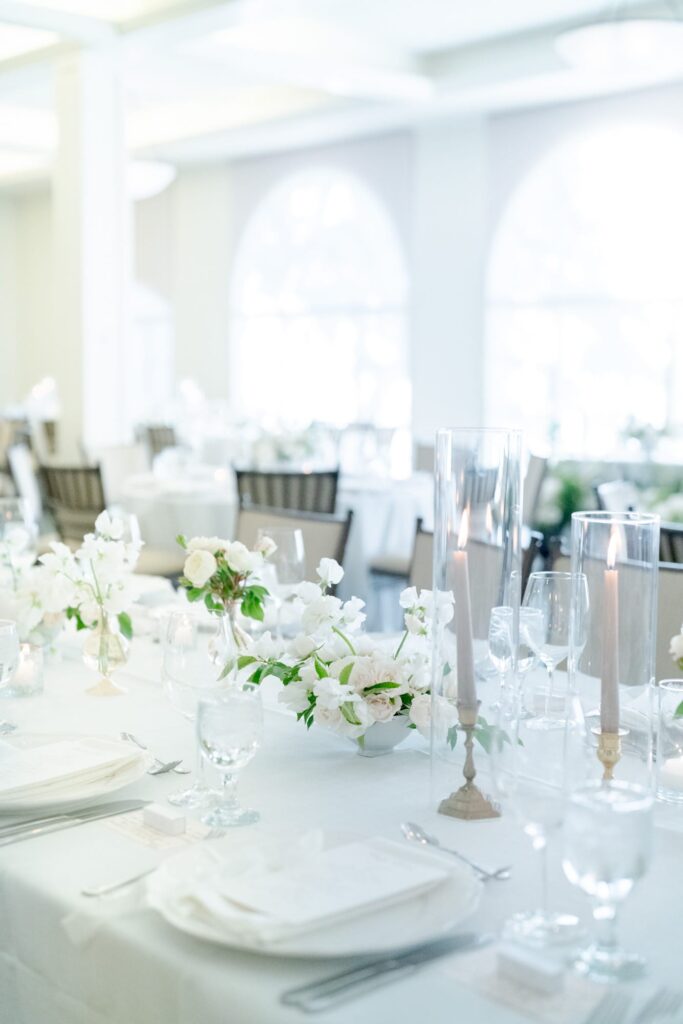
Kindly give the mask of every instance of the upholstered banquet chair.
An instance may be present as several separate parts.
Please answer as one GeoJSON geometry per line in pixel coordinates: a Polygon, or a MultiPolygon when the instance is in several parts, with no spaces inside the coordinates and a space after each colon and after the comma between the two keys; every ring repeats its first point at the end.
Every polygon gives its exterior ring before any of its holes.
{"type": "Polygon", "coordinates": [[[174,427],[164,424],[146,424],[141,428],[140,435],[141,438],[147,446],[151,458],[159,454],[167,448],[178,446],[178,440],[174,427]]]}
{"type": "Polygon", "coordinates": [[[263,507],[251,506],[241,509],[238,515],[236,539],[252,548],[258,538],[258,530],[274,526],[281,527],[300,528],[303,536],[306,565],[306,579],[315,579],[315,570],[321,558],[326,557],[333,558],[343,565],[345,552],[353,516],[351,509],[343,516],[335,516],[330,514],[310,513],[263,507]]]}
{"type": "Polygon", "coordinates": [[[253,506],[329,514],[335,513],[339,469],[313,472],[265,471],[235,468],[235,472],[240,509],[253,506]]]}

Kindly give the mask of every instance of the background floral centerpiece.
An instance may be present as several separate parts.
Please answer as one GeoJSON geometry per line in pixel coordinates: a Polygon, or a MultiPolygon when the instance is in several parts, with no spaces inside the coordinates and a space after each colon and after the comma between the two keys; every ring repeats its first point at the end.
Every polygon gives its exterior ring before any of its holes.
{"type": "Polygon", "coordinates": [[[210,613],[220,617],[217,634],[211,645],[211,657],[215,663],[224,666],[226,675],[234,666],[236,657],[249,646],[249,638],[237,621],[238,612],[248,618],[260,621],[264,620],[264,604],[269,592],[262,583],[258,574],[266,558],[276,550],[276,544],[269,538],[262,538],[253,550],[249,550],[243,543],[214,537],[195,537],[189,540],[180,535],[176,538],[187,554],[180,582],[190,602],[202,602],[210,613]]]}
{"type": "MultiPolygon", "coordinates": [[[[451,593],[434,596],[430,591],[408,588],[401,596],[405,625],[402,637],[389,648],[385,639],[372,638],[360,630],[365,619],[364,602],[356,597],[344,602],[327,591],[342,579],[343,570],[333,559],[322,559],[317,571],[319,582],[301,584],[297,591],[302,604],[302,632],[281,651],[269,633],[264,634],[248,653],[239,658],[238,667],[247,671],[249,680],[258,684],[271,675],[280,679],[284,687],[279,698],[308,728],[314,723],[356,741],[362,753],[371,744],[373,754],[389,749],[408,734],[395,728],[418,729],[424,736],[429,734],[432,702],[430,691],[430,637],[435,618],[446,624],[453,615],[453,598],[451,593]],[[387,734],[386,743],[375,743],[375,736],[382,731],[387,734]],[[393,723],[390,737],[386,727],[393,723]]],[[[454,708],[450,726],[458,720],[454,708]]],[[[443,720],[448,721],[448,708],[444,708],[443,720]]]]}
{"type": "Polygon", "coordinates": [[[67,617],[75,622],[78,630],[89,630],[83,647],[84,662],[101,674],[100,682],[87,692],[103,697],[124,692],[109,679],[112,671],[127,661],[128,641],[133,634],[129,610],[134,597],[129,577],[137,562],[141,545],[124,541],[124,524],[122,520],[111,516],[105,511],[96,520],[94,533],[85,534],[81,547],[74,553],[62,542],[51,545],[52,550],[41,557],[40,561],[59,596],[67,617]]]}

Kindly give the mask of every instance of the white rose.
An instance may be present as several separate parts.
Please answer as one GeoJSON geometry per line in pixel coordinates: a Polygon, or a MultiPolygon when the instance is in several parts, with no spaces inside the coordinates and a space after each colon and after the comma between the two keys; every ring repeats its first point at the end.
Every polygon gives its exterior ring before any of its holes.
{"type": "Polygon", "coordinates": [[[231,569],[240,574],[251,572],[260,562],[260,556],[253,552],[250,552],[242,542],[236,541],[229,545],[225,552],[225,557],[231,569]]]}
{"type": "Polygon", "coordinates": [[[271,537],[263,536],[257,543],[255,547],[255,551],[259,552],[264,558],[268,558],[277,550],[277,546],[271,537]]]}
{"type": "Polygon", "coordinates": [[[317,568],[317,574],[322,584],[328,587],[336,584],[340,582],[344,575],[344,570],[336,560],[329,558],[322,558],[317,568]]]}
{"type": "Polygon", "coordinates": [[[187,542],[187,551],[190,552],[197,550],[207,551],[213,554],[226,550],[231,543],[218,537],[206,537],[200,536],[193,538],[187,542]]]}
{"type": "Polygon", "coordinates": [[[374,721],[385,722],[389,720],[399,711],[402,700],[390,697],[386,692],[367,695],[365,702],[370,715],[374,721]]]}
{"type": "Polygon", "coordinates": [[[192,551],[185,561],[184,570],[184,575],[194,587],[204,587],[211,577],[216,572],[217,566],[216,559],[212,553],[201,549],[197,549],[192,551]]]}
{"type": "Polygon", "coordinates": [[[375,662],[372,657],[364,656],[355,659],[349,678],[349,685],[354,691],[359,692],[379,681],[377,678],[375,662]]]}
{"type": "Polygon", "coordinates": [[[671,639],[670,646],[670,653],[674,661],[677,662],[683,657],[683,631],[676,635],[671,639]]]}

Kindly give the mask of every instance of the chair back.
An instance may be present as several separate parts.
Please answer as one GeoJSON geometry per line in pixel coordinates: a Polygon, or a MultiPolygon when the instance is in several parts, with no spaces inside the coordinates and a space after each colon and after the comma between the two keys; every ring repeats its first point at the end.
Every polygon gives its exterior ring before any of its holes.
{"type": "Polygon", "coordinates": [[[240,508],[246,508],[251,506],[329,514],[333,514],[335,510],[339,473],[339,469],[313,472],[264,471],[247,469],[235,469],[240,508]]]}
{"type": "Polygon", "coordinates": [[[121,500],[126,479],[130,476],[147,472],[151,466],[146,445],[139,444],[112,445],[90,452],[90,459],[97,462],[101,470],[104,491],[107,505],[118,504],[121,500]]]}
{"type": "Polygon", "coordinates": [[[523,494],[522,521],[524,526],[530,527],[534,525],[542,486],[547,470],[547,458],[530,454],[524,481],[523,494]]]}
{"type": "Polygon", "coordinates": [[[45,492],[60,536],[65,542],[72,541],[81,542],[84,533],[92,531],[96,517],[105,509],[106,505],[101,473],[99,466],[90,467],[82,466],[42,466],[41,471],[45,486],[45,492]]]}
{"type": "Polygon", "coordinates": [[[18,495],[24,502],[26,513],[32,523],[40,524],[43,516],[43,501],[32,453],[26,444],[15,444],[10,447],[7,452],[8,465],[13,482],[18,495]]]}
{"type": "Polygon", "coordinates": [[[174,427],[166,424],[148,424],[143,427],[142,435],[147,446],[151,458],[159,454],[167,448],[172,447],[176,447],[178,444],[177,436],[174,427]]]}
{"type": "Polygon", "coordinates": [[[306,566],[306,579],[313,579],[317,565],[323,557],[333,558],[343,565],[344,559],[353,513],[349,510],[345,516],[336,516],[328,514],[307,513],[288,511],[276,508],[250,506],[241,508],[238,515],[236,535],[238,540],[251,548],[256,542],[259,530],[274,526],[300,528],[303,536],[306,566]]]}
{"type": "Polygon", "coordinates": [[[625,480],[616,480],[599,484],[595,489],[598,507],[601,510],[619,513],[637,510],[639,499],[638,491],[633,484],[625,480]]]}
{"type": "Polygon", "coordinates": [[[433,473],[434,469],[435,449],[434,444],[429,444],[417,442],[415,446],[415,452],[414,459],[416,472],[426,472],[433,473]]]}
{"type": "Polygon", "coordinates": [[[675,563],[679,564],[683,563],[683,525],[679,525],[667,523],[660,526],[660,561],[667,563],[675,563]]]}

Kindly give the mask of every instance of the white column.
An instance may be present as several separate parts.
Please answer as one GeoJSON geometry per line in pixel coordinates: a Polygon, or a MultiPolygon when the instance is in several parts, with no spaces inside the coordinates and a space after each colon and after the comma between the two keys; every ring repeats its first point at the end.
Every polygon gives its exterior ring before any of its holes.
{"type": "Polygon", "coordinates": [[[55,372],[62,400],[61,455],[72,459],[79,454],[81,443],[91,447],[122,441],[124,432],[122,396],[126,371],[123,346],[129,261],[123,97],[117,50],[114,45],[68,55],[56,66],[56,102],[59,124],[59,141],[53,180],[55,268],[55,372]]]}
{"type": "Polygon", "coordinates": [[[425,125],[416,131],[413,309],[412,324],[413,427],[416,438],[429,441],[439,426],[477,427],[482,425],[484,376],[483,331],[484,282],[487,240],[488,152],[486,121],[480,116],[425,125]]]}

